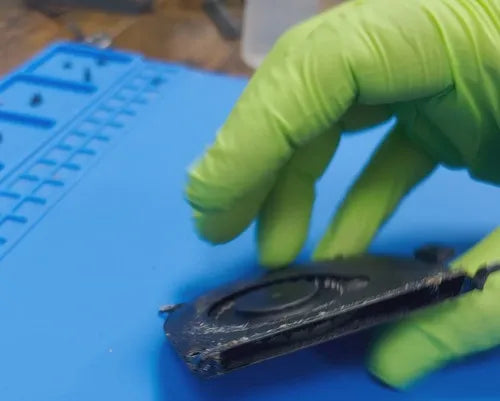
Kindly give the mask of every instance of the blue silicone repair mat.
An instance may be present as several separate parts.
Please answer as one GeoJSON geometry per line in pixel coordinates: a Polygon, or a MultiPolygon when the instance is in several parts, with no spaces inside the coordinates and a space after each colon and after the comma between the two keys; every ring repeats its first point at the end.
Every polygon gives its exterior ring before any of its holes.
{"type": "MultiPolygon", "coordinates": [[[[186,67],[146,60],[139,55],[116,51],[103,51],[69,43],[57,43],[0,82],[0,319],[0,401],[179,400],[272,400],[309,399],[469,399],[499,395],[500,352],[493,351],[452,366],[428,378],[404,395],[378,385],[364,372],[363,361],[368,342],[366,334],[336,341],[244,369],[214,380],[201,381],[191,375],[165,340],[157,310],[161,304],[183,301],[255,270],[255,249],[252,229],[227,246],[213,247],[199,241],[192,229],[189,209],[183,198],[186,168],[210,143],[247,81],[198,71],[186,67]]],[[[500,190],[471,181],[465,173],[440,170],[409,197],[374,242],[373,250],[407,254],[424,242],[440,241],[464,251],[500,221],[500,190]]],[[[388,124],[361,134],[346,137],[318,189],[319,195],[307,251],[317,241],[344,192],[378,142],[389,128],[388,124]]]]}

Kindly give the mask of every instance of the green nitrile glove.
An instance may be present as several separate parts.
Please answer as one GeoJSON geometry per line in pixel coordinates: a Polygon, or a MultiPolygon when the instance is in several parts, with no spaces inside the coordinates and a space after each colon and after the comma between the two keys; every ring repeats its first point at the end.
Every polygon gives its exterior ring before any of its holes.
{"type": "MultiPolygon", "coordinates": [[[[323,173],[336,149],[340,134],[378,123],[396,115],[399,123],[381,145],[350,191],[315,253],[315,259],[364,252],[378,230],[408,192],[431,173],[439,163],[454,168],[467,168],[476,179],[500,184],[500,0],[354,0],[301,24],[284,35],[252,79],[211,147],[191,171],[187,195],[194,209],[197,229],[204,238],[215,243],[227,242],[239,234],[257,217],[260,260],[266,266],[282,266],[293,260],[302,247],[307,234],[316,181],[323,173]]],[[[404,387],[425,373],[453,359],[500,343],[500,276],[489,278],[485,290],[427,311],[397,326],[378,342],[369,362],[370,370],[390,385],[404,387]]],[[[500,233],[494,233],[459,263],[472,271],[484,263],[500,257],[500,233]]]]}
{"type": "MultiPolygon", "coordinates": [[[[389,329],[376,343],[368,360],[369,369],[373,374],[392,386],[405,387],[425,374],[440,367],[449,362],[475,352],[487,350],[500,344],[500,273],[493,273],[488,277],[483,291],[473,291],[455,300],[416,313],[411,317],[389,329]]],[[[493,233],[460,258],[453,264],[453,268],[462,268],[473,275],[477,268],[484,266],[484,261],[500,261],[500,229],[496,229],[493,233]]]]}

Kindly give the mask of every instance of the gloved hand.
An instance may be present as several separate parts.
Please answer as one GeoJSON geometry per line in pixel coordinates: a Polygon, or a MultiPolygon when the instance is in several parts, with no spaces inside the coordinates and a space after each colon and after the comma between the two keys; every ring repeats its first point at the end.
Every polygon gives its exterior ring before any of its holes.
{"type": "MultiPolygon", "coordinates": [[[[235,238],[257,217],[260,261],[267,266],[282,266],[293,260],[302,247],[307,234],[316,181],[322,174],[335,151],[341,134],[381,122],[395,115],[398,123],[380,146],[351,189],[314,254],[315,259],[362,252],[405,195],[441,164],[454,168],[465,168],[477,179],[496,184],[500,184],[500,0],[353,0],[316,17],[292,29],[282,37],[251,80],[213,144],[191,170],[187,196],[194,209],[196,225],[201,236],[214,243],[223,243],[235,238]]],[[[469,294],[460,299],[419,313],[393,328],[377,343],[369,360],[369,369],[389,385],[403,387],[424,374],[456,358],[500,344],[500,274],[493,274],[483,292],[469,294]]],[[[472,272],[485,263],[500,257],[500,234],[498,230],[455,264],[472,272]]]]}

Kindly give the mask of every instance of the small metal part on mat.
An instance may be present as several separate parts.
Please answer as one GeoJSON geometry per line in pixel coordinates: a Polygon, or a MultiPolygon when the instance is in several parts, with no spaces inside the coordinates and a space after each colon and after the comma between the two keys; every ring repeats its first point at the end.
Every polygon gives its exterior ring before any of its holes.
{"type": "Polygon", "coordinates": [[[34,93],[30,100],[30,106],[32,107],[36,107],[43,103],[43,98],[41,94],[39,93],[34,93]]]}
{"type": "Polygon", "coordinates": [[[160,86],[164,81],[161,76],[158,76],[151,79],[151,85],[155,87],[160,86]]]}
{"type": "Polygon", "coordinates": [[[99,57],[96,61],[96,64],[101,67],[107,64],[107,60],[106,57],[102,56],[103,57],[99,57]]]}
{"type": "Polygon", "coordinates": [[[486,274],[471,278],[463,271],[449,270],[443,263],[427,263],[417,259],[366,255],[296,266],[266,273],[253,279],[238,282],[210,292],[191,302],[166,308],[168,316],[164,324],[165,333],[178,353],[192,371],[203,377],[218,376],[240,368],[369,328],[400,318],[411,312],[461,295],[469,291],[483,288],[486,274]]]}
{"type": "Polygon", "coordinates": [[[90,68],[86,67],[84,70],[83,75],[83,79],[86,83],[90,83],[92,80],[92,74],[90,68]]]}

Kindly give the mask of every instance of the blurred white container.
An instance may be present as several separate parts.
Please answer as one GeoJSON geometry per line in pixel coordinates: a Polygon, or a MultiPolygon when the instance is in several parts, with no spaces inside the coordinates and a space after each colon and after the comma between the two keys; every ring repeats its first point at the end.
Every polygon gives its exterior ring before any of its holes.
{"type": "Polygon", "coordinates": [[[317,14],[321,9],[322,0],[246,0],[243,17],[241,55],[244,62],[253,68],[257,68],[280,36],[290,27],[317,14]]]}

